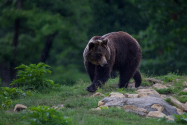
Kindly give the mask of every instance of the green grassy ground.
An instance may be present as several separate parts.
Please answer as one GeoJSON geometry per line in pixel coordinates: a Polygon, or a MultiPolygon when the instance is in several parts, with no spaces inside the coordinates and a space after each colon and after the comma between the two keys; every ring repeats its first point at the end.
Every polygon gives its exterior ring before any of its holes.
{"type": "MultiPolygon", "coordinates": [[[[121,109],[115,108],[104,109],[100,111],[92,111],[91,108],[96,108],[98,103],[104,97],[91,97],[92,93],[87,92],[85,89],[90,83],[86,83],[82,81],[78,81],[74,86],[64,86],[49,91],[39,92],[32,92],[32,96],[28,96],[24,97],[22,96],[14,100],[12,106],[7,110],[1,110],[0,117],[0,125],[25,125],[29,124],[29,118],[22,119],[23,116],[27,116],[29,112],[25,111],[17,112],[13,112],[13,106],[17,104],[22,104],[28,107],[41,105],[52,106],[60,104],[64,104],[64,108],[60,110],[64,115],[72,119],[72,125],[139,125],[164,125],[177,124],[175,123],[168,123],[164,121],[158,121],[158,119],[142,117],[134,114],[128,113],[121,109]]],[[[135,93],[135,90],[131,89],[118,89],[116,85],[114,85],[118,83],[118,79],[112,79],[102,88],[98,90],[98,91],[106,95],[106,96],[113,91],[113,92],[130,93],[135,93]]],[[[186,80],[186,76],[177,76],[179,80],[178,82],[174,82],[174,86],[177,87],[174,91],[175,92],[179,91],[183,89],[183,85],[181,83],[186,80]]],[[[156,78],[164,80],[165,76],[156,78]]],[[[175,80],[173,75],[172,77],[172,81],[175,80]]],[[[147,76],[143,76],[144,78],[147,76]]],[[[169,82],[163,83],[165,84],[169,82]]]]}

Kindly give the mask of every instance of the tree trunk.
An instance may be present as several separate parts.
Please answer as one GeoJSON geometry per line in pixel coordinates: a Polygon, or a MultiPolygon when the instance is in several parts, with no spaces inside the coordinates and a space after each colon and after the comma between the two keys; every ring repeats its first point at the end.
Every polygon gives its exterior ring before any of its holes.
{"type": "Polygon", "coordinates": [[[45,63],[49,55],[49,53],[52,47],[53,38],[55,37],[56,33],[53,34],[46,37],[46,41],[41,55],[40,62],[44,62],[45,63]]]}
{"type": "Polygon", "coordinates": [[[3,86],[9,86],[9,85],[11,81],[10,75],[10,71],[8,61],[5,61],[4,59],[4,61],[0,63],[0,72],[1,70],[0,74],[2,85],[3,86]]]}
{"type": "MultiPolygon", "coordinates": [[[[16,78],[16,74],[15,65],[16,67],[15,63],[17,59],[17,49],[19,36],[20,24],[20,20],[18,17],[14,22],[14,33],[12,45],[13,49],[13,58],[9,64],[8,61],[5,60],[1,63],[0,64],[1,77],[2,85],[5,86],[9,86],[9,84],[10,84],[12,80],[16,78]]],[[[17,3],[17,8],[19,11],[22,7],[22,0],[18,0],[17,3]]]]}

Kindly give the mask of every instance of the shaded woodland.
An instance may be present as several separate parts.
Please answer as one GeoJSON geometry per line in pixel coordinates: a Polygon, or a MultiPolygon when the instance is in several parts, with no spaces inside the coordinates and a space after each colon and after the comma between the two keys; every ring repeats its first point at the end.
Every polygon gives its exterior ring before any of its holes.
{"type": "Polygon", "coordinates": [[[83,51],[90,38],[95,35],[102,35],[110,32],[119,31],[123,31],[127,32],[137,39],[142,49],[143,56],[140,67],[140,72],[150,75],[163,75],[171,72],[181,74],[187,74],[187,1],[183,0],[154,1],[152,0],[99,0],[86,0],[82,1],[74,0],[11,0],[1,0],[0,3],[0,75],[2,86],[8,86],[15,77],[17,72],[14,68],[22,64],[35,64],[41,62],[43,62],[51,66],[52,73],[49,77],[59,84],[74,84],[78,79],[89,80],[84,68],[83,59],[83,51]]]}

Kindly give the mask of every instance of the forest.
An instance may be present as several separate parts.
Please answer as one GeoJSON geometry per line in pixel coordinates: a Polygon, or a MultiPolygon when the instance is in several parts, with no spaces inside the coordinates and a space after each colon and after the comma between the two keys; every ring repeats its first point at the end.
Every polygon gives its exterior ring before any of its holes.
{"type": "Polygon", "coordinates": [[[161,1],[148,0],[82,0],[84,1],[76,0],[0,0],[0,76],[1,82],[0,86],[9,86],[12,80],[16,78],[17,72],[16,67],[22,64],[28,65],[42,62],[51,66],[52,73],[48,77],[54,80],[55,83],[71,85],[80,79],[84,81],[90,80],[86,73],[83,62],[83,52],[89,40],[93,36],[101,36],[108,33],[118,31],[125,31],[134,37],[140,44],[142,51],[142,60],[139,69],[142,73],[149,75],[164,75],[170,73],[168,72],[187,75],[187,1],[183,0],[159,0],[161,1]]]}

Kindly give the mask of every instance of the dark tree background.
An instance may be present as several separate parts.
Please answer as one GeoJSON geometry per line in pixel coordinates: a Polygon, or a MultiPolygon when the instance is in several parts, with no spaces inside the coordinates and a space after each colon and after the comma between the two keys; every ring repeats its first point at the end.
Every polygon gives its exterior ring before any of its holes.
{"type": "Polygon", "coordinates": [[[137,39],[142,48],[143,55],[143,59],[141,63],[140,69],[142,73],[158,75],[162,75],[171,72],[187,74],[187,4],[185,0],[170,0],[166,1],[140,0],[97,0],[86,0],[82,1],[74,0],[24,0],[0,0],[0,77],[2,86],[8,86],[12,80],[16,78],[16,72],[15,67],[21,64],[26,64],[44,62],[51,65],[52,73],[49,77],[59,84],[72,84],[81,79],[87,82],[88,78],[85,72],[82,53],[87,43],[92,36],[97,35],[102,35],[110,32],[119,31],[123,31],[127,32],[137,39]]]}

